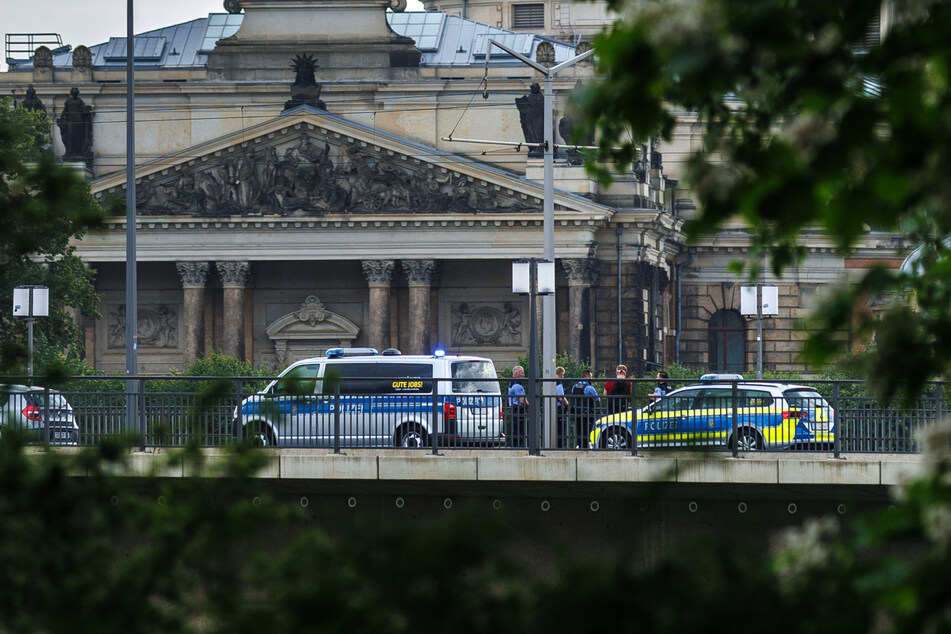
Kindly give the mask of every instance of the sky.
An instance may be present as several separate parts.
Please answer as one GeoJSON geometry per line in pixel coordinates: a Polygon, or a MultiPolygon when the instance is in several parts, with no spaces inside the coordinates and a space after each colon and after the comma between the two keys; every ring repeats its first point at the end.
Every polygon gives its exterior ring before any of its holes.
{"type": "MultiPolygon", "coordinates": [[[[6,33],[58,33],[62,38],[63,43],[75,47],[81,44],[89,46],[105,42],[111,37],[121,37],[126,35],[126,0],[47,0],[39,4],[21,0],[0,0],[0,27],[5,37],[6,33]]],[[[223,0],[135,0],[133,7],[134,31],[138,33],[203,17],[212,12],[224,13],[223,0]]],[[[419,0],[409,0],[408,10],[423,10],[419,0]]]]}

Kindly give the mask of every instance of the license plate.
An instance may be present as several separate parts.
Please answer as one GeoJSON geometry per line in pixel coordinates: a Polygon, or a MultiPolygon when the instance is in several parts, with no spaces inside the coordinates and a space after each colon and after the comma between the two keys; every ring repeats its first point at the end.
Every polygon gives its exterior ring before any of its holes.
{"type": "Polygon", "coordinates": [[[57,441],[71,441],[74,434],[70,431],[55,431],[55,429],[52,433],[52,440],[57,441]]]}

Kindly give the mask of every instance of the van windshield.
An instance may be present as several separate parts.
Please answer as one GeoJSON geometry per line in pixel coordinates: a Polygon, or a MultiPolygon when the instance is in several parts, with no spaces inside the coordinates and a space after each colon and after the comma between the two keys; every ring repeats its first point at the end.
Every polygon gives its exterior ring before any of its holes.
{"type": "Polygon", "coordinates": [[[487,360],[456,361],[451,364],[452,382],[452,393],[499,393],[500,389],[493,363],[487,360]]]}

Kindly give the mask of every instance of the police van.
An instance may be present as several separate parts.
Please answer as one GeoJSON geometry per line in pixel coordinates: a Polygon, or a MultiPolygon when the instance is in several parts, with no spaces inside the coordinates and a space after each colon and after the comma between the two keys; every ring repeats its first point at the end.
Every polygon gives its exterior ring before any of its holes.
{"type": "Polygon", "coordinates": [[[411,447],[461,445],[501,445],[506,441],[502,428],[502,399],[495,367],[490,359],[473,356],[450,356],[438,351],[432,355],[403,355],[391,348],[380,354],[373,348],[335,348],[327,351],[326,356],[298,361],[290,366],[262,391],[244,400],[235,412],[235,432],[254,445],[371,447],[392,446],[411,447]]]}

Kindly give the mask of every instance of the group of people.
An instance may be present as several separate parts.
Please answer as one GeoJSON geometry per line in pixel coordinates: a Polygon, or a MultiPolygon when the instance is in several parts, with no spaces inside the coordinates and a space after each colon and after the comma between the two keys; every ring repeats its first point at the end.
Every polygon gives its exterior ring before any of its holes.
{"type": "MultiPolygon", "coordinates": [[[[570,387],[570,396],[566,395],[563,383],[566,370],[559,365],[555,370],[555,387],[558,448],[586,448],[594,422],[600,416],[619,413],[631,409],[631,383],[627,378],[627,367],[620,363],[616,368],[616,380],[605,382],[603,395],[591,384],[592,369],[584,369],[581,373],[581,379],[570,387]],[[574,421],[574,436],[569,435],[569,421],[574,421]],[[597,408],[602,399],[606,399],[606,407],[602,409],[597,408]]],[[[523,381],[525,374],[523,366],[517,365],[513,368],[513,378],[508,391],[512,425],[513,446],[525,446],[527,439],[527,423],[529,402],[523,381]]],[[[659,371],[656,376],[657,383],[650,397],[651,401],[661,398],[670,391],[667,372],[659,371]]]]}

